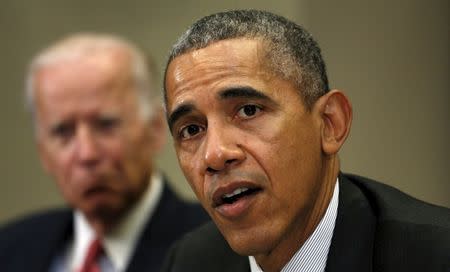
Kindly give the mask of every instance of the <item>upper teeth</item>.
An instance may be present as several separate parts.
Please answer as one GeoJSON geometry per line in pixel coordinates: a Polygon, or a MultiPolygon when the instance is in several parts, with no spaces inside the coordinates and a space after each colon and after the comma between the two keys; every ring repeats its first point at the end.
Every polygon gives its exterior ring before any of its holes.
{"type": "Polygon", "coordinates": [[[225,193],[223,197],[226,198],[232,197],[236,195],[240,194],[248,190],[249,190],[249,189],[245,187],[243,187],[235,189],[232,193],[226,194],[225,193]]]}

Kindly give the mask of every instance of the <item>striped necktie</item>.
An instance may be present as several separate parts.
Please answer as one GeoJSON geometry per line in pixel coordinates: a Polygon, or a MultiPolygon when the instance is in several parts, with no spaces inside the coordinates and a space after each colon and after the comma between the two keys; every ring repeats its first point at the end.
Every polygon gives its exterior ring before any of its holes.
{"type": "Polygon", "coordinates": [[[101,255],[103,252],[103,248],[99,239],[94,239],[91,243],[88,249],[83,265],[79,271],[80,272],[99,272],[101,271],[99,263],[99,259],[101,255]]]}

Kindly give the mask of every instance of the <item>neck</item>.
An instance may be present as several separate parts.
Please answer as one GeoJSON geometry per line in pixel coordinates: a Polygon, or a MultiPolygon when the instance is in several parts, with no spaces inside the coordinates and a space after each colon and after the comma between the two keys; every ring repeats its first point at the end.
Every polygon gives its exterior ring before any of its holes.
{"type": "Polygon", "coordinates": [[[297,219],[292,227],[293,229],[288,232],[289,234],[285,237],[280,242],[272,251],[266,254],[256,255],[255,258],[258,264],[265,272],[280,271],[289,261],[298,250],[302,247],[305,242],[312,234],[322,219],[326,211],[332,197],[336,181],[339,171],[339,160],[337,155],[330,158],[326,158],[323,164],[323,174],[318,178],[319,185],[314,202],[309,206],[304,208],[310,211],[309,212],[297,219]]]}
{"type": "Polygon", "coordinates": [[[108,233],[109,233],[118,225],[122,222],[127,215],[137,204],[147,190],[151,183],[146,183],[144,188],[140,190],[139,194],[134,196],[132,200],[130,199],[128,204],[120,208],[122,209],[105,209],[99,210],[91,214],[84,214],[89,224],[95,232],[98,237],[102,237],[108,233]]]}
{"type": "Polygon", "coordinates": [[[105,236],[108,233],[118,224],[118,222],[122,217],[121,215],[118,219],[114,220],[94,219],[88,219],[88,222],[94,231],[97,237],[101,238],[105,236]]]}

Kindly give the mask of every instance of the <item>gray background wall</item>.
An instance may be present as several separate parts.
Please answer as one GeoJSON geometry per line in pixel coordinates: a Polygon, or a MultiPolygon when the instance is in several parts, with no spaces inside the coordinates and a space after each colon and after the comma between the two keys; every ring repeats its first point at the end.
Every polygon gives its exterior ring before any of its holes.
{"type": "MultiPolygon", "coordinates": [[[[2,153],[0,161],[0,224],[27,213],[63,203],[52,181],[41,171],[33,140],[30,118],[23,109],[23,79],[27,62],[35,52],[67,33],[84,30],[110,32],[122,35],[137,43],[155,57],[158,67],[162,70],[169,47],[188,25],[201,16],[225,9],[244,8],[266,9],[283,15],[303,25],[311,31],[321,45],[328,68],[331,86],[345,91],[353,102],[354,120],[352,132],[341,154],[343,170],[376,178],[429,202],[450,207],[449,122],[450,110],[447,105],[449,100],[449,0],[397,0],[365,1],[352,0],[334,1],[294,0],[200,1],[186,0],[124,1],[90,0],[50,1],[0,0],[0,101],[1,117],[0,149],[2,153]]],[[[194,197],[179,170],[170,141],[158,162],[171,179],[176,190],[188,199],[194,197]]]]}

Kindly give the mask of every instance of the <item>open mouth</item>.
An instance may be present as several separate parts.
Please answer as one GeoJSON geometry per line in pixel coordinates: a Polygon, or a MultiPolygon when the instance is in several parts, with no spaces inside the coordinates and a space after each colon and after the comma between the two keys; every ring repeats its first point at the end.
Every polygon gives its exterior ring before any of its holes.
{"type": "Polygon", "coordinates": [[[221,194],[220,197],[217,197],[214,202],[216,207],[219,206],[226,204],[232,204],[243,198],[253,195],[262,190],[260,188],[240,187],[235,189],[230,193],[221,194]]]}

